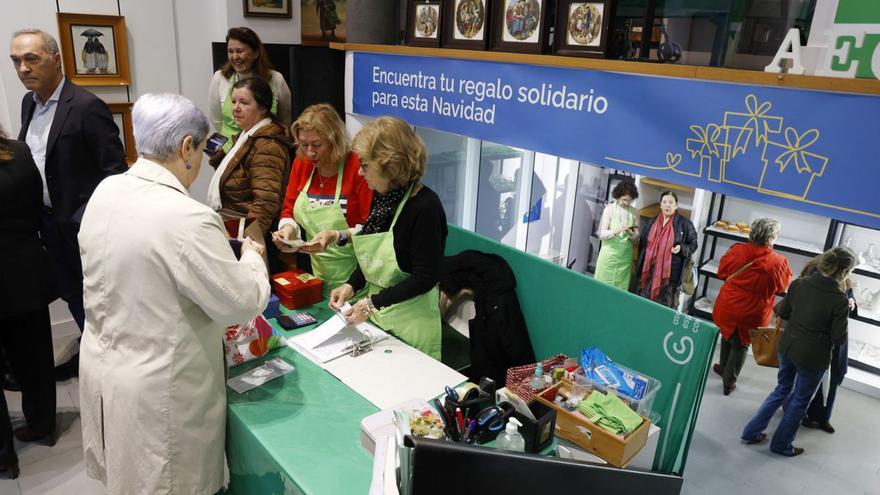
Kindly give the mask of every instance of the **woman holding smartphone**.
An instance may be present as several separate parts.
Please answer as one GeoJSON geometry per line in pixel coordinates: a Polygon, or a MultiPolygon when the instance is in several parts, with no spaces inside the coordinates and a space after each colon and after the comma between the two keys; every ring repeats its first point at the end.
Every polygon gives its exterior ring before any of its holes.
{"type": "Polygon", "coordinates": [[[627,181],[621,181],[615,187],[612,192],[613,201],[604,209],[597,234],[602,243],[596,266],[595,279],[614,286],[623,290],[628,290],[632,270],[633,244],[639,240],[637,223],[638,215],[632,207],[633,201],[638,198],[638,191],[634,183],[627,181]]]}

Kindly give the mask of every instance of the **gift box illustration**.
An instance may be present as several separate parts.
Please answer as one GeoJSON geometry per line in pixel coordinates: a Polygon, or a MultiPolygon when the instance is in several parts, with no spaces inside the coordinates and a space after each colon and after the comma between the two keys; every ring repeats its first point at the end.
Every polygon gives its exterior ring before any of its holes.
{"type": "Polygon", "coordinates": [[[729,157],[730,151],[730,145],[726,143],[727,130],[713,122],[702,127],[698,125],[690,125],[691,135],[686,141],[686,149],[690,159],[674,167],[676,172],[699,177],[707,176],[710,181],[721,182],[723,175],[723,167],[729,157]]]}
{"type": "Polygon", "coordinates": [[[776,138],[782,132],[783,118],[768,114],[772,108],[772,102],[758,102],[756,96],[750,94],[744,99],[746,112],[732,111],[725,112],[722,126],[725,132],[724,140],[730,147],[730,153],[722,166],[723,170],[722,181],[739,185],[756,188],[759,184],[763,167],[760,157],[767,142],[776,138]]]}
{"type": "Polygon", "coordinates": [[[805,199],[815,179],[823,175],[828,163],[829,159],[815,151],[815,145],[821,135],[817,129],[811,129],[801,133],[792,127],[787,127],[783,135],[781,142],[767,141],[762,157],[764,165],[758,188],[759,192],[795,199],[805,199]]]}

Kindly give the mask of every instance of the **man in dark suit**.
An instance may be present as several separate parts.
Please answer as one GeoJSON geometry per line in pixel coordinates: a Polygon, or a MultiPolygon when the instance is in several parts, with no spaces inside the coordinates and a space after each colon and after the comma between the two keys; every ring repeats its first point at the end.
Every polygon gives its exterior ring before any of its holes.
{"type": "MultiPolygon", "coordinates": [[[[56,279],[61,298],[67,302],[69,309],[81,331],[84,325],[82,273],[77,235],[85,206],[98,183],[109,175],[124,172],[127,168],[118,129],[106,104],[91,93],[80,88],[63,77],[59,48],[54,38],[41,30],[27,29],[16,32],[10,46],[10,56],[19,77],[29,91],[22,100],[20,140],[28,143],[43,180],[42,235],[56,279]]],[[[59,371],[62,377],[75,373],[79,362],[75,359],[59,371]]]]}

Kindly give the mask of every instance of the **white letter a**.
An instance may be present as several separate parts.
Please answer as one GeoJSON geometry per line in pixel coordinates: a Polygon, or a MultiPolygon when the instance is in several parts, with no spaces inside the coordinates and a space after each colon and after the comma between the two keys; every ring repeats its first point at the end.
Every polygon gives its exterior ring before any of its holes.
{"type": "Polygon", "coordinates": [[[791,74],[803,74],[805,70],[801,63],[800,44],[800,34],[798,28],[791,28],[788,32],[783,41],[772,62],[764,68],[765,72],[777,73],[781,72],[781,68],[780,64],[782,60],[789,59],[793,62],[792,66],[787,72],[791,74]]]}

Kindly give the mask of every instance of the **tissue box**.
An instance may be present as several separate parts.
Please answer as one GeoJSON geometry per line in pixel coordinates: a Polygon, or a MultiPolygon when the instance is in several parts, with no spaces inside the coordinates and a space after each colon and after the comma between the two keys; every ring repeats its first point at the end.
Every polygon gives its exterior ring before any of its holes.
{"type": "Polygon", "coordinates": [[[322,290],[322,281],[310,274],[298,269],[273,275],[271,281],[274,293],[278,296],[279,302],[288,309],[295,309],[311,305],[319,302],[323,299],[322,290]]]}

